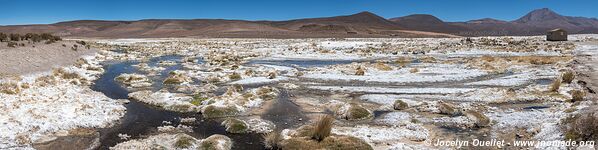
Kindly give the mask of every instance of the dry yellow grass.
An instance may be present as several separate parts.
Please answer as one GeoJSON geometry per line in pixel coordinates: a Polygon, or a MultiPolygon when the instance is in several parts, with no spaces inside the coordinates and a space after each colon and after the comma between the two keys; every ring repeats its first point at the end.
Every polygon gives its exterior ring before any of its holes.
{"type": "Polygon", "coordinates": [[[321,141],[330,136],[334,120],[336,120],[330,115],[323,115],[325,116],[321,116],[314,126],[311,138],[317,141],[321,141]]]}
{"type": "Polygon", "coordinates": [[[570,93],[572,97],[571,102],[583,101],[585,96],[586,96],[586,93],[583,91],[577,90],[573,90],[571,91],[570,92],[570,93]]]}
{"type": "Polygon", "coordinates": [[[18,83],[19,82],[13,81],[8,81],[6,82],[0,82],[0,93],[11,94],[16,94],[20,93],[21,89],[21,88],[18,83]]]}
{"type": "Polygon", "coordinates": [[[573,81],[575,76],[573,72],[571,71],[566,71],[566,72],[562,74],[562,82],[565,83],[569,84],[573,81]]]}
{"type": "Polygon", "coordinates": [[[559,89],[561,85],[561,78],[557,78],[557,80],[556,78],[550,86],[549,91],[550,92],[558,92],[559,89]]]}
{"type": "Polygon", "coordinates": [[[263,143],[266,149],[268,149],[275,150],[280,149],[279,143],[282,139],[282,138],[279,132],[275,131],[265,134],[263,134],[262,137],[264,139],[263,143]]]}
{"type": "Polygon", "coordinates": [[[598,117],[594,111],[588,111],[563,120],[563,125],[562,127],[565,132],[565,139],[569,140],[580,141],[594,141],[598,140],[598,117]]]}
{"type": "Polygon", "coordinates": [[[384,63],[380,62],[379,62],[374,65],[376,69],[384,71],[389,71],[393,69],[388,65],[384,63]]]}
{"type": "Polygon", "coordinates": [[[415,73],[419,72],[419,69],[417,68],[413,68],[409,70],[410,72],[411,73],[415,73]]]}
{"type": "Polygon", "coordinates": [[[363,67],[358,67],[356,70],[355,75],[361,76],[365,75],[365,71],[361,68],[363,67]]]}
{"type": "Polygon", "coordinates": [[[405,57],[401,57],[399,58],[395,61],[399,66],[404,67],[405,67],[410,64],[412,60],[410,59],[412,58],[405,57]]]}

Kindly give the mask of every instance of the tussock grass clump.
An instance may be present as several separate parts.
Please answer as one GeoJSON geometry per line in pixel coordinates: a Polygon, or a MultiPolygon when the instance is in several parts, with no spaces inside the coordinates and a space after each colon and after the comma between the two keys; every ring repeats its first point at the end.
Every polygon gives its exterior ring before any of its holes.
{"type": "Polygon", "coordinates": [[[365,74],[364,68],[363,70],[362,67],[358,67],[356,70],[355,75],[360,76],[366,75],[365,74]]]}
{"type": "Polygon", "coordinates": [[[257,89],[256,94],[259,98],[266,100],[272,100],[276,99],[278,95],[277,93],[277,89],[268,86],[264,86],[257,89]]]}
{"type": "Polygon", "coordinates": [[[333,116],[329,115],[324,115],[326,116],[321,116],[319,120],[313,125],[306,125],[302,126],[295,130],[295,134],[289,135],[292,137],[276,143],[279,149],[290,150],[313,150],[317,149],[342,150],[372,150],[372,147],[366,142],[358,138],[349,136],[341,135],[335,135],[331,133],[332,128],[334,120],[333,116]]]}
{"type": "Polygon", "coordinates": [[[556,78],[550,86],[549,91],[550,92],[558,92],[559,89],[561,85],[561,78],[557,78],[557,80],[556,78]]]}
{"type": "Polygon", "coordinates": [[[311,138],[317,141],[321,141],[330,136],[333,125],[333,123],[335,119],[330,115],[323,115],[325,116],[321,116],[314,126],[312,133],[311,138]]]}
{"type": "Polygon", "coordinates": [[[225,120],[220,124],[224,126],[225,126],[225,130],[230,133],[244,133],[248,132],[248,125],[245,121],[234,118],[229,118],[225,120]]]}
{"type": "Polygon", "coordinates": [[[42,76],[35,79],[35,84],[43,87],[44,86],[53,85],[57,84],[58,81],[55,76],[49,75],[45,75],[47,76],[42,76]]]}
{"type": "Polygon", "coordinates": [[[319,142],[314,140],[309,139],[305,137],[298,137],[285,140],[281,142],[281,149],[288,150],[346,150],[373,150],[373,148],[365,141],[355,137],[335,135],[327,138],[319,142]]]}
{"type": "Polygon", "coordinates": [[[490,125],[490,119],[485,115],[479,112],[471,110],[470,110],[465,113],[466,117],[475,121],[475,125],[478,127],[486,127],[490,125]]]}
{"type": "Polygon", "coordinates": [[[480,58],[480,59],[487,62],[494,62],[496,60],[495,57],[490,56],[486,55],[485,55],[480,58]]]}
{"type": "Polygon", "coordinates": [[[19,82],[13,81],[3,81],[5,82],[0,82],[0,93],[9,94],[16,94],[20,93],[21,89],[21,88],[18,83],[19,82]]]}
{"type": "Polygon", "coordinates": [[[173,72],[168,73],[170,74],[168,78],[166,78],[163,82],[163,84],[179,84],[187,82],[191,82],[192,80],[191,78],[183,74],[178,73],[173,71],[173,72]]]}
{"type": "Polygon", "coordinates": [[[566,72],[562,74],[562,82],[568,84],[569,84],[573,81],[575,76],[573,72],[571,71],[566,71],[566,72]]]}
{"type": "Polygon", "coordinates": [[[415,73],[419,72],[419,69],[417,68],[413,68],[409,70],[410,72],[411,73],[415,73]]]}
{"type": "Polygon", "coordinates": [[[203,96],[201,93],[197,93],[193,95],[192,98],[193,98],[191,102],[190,103],[196,106],[197,106],[201,105],[204,101],[208,100],[208,98],[203,96]]]}
{"type": "Polygon", "coordinates": [[[232,142],[230,138],[226,136],[217,134],[215,134],[203,140],[202,141],[199,148],[201,150],[230,150],[232,147],[232,142]]]}
{"type": "Polygon", "coordinates": [[[438,108],[441,114],[443,114],[451,116],[456,116],[462,113],[452,105],[444,102],[439,102],[438,104],[438,108]]]}
{"type": "Polygon", "coordinates": [[[176,138],[177,138],[175,144],[174,142],[174,147],[179,148],[187,148],[191,147],[196,140],[192,137],[188,135],[184,134],[178,134],[176,138]]]}
{"type": "Polygon", "coordinates": [[[402,100],[395,100],[394,105],[393,103],[393,108],[396,110],[403,110],[407,108],[408,108],[408,104],[402,100]]]}
{"type": "Polygon", "coordinates": [[[408,65],[412,62],[411,58],[405,57],[401,57],[399,58],[395,61],[398,65],[402,67],[406,67],[408,65]]]}
{"type": "Polygon", "coordinates": [[[237,115],[240,112],[234,107],[221,107],[210,105],[205,107],[202,110],[202,116],[205,118],[213,118],[228,117],[237,115]]]}
{"type": "Polygon", "coordinates": [[[586,113],[578,114],[569,118],[564,119],[562,128],[565,133],[565,140],[586,141],[598,141],[598,117],[595,112],[584,112],[586,113]]]}
{"type": "Polygon", "coordinates": [[[384,71],[389,71],[393,69],[388,65],[381,62],[378,62],[374,65],[376,69],[384,71]]]}
{"type": "Polygon", "coordinates": [[[270,72],[267,77],[269,79],[273,79],[277,77],[277,73],[275,72],[270,72]]]}
{"type": "Polygon", "coordinates": [[[235,72],[236,73],[233,73],[229,75],[229,79],[234,80],[238,80],[242,79],[242,78],[240,74],[235,72]]]}
{"type": "Polygon", "coordinates": [[[53,74],[60,77],[64,79],[78,79],[83,78],[80,75],[75,72],[70,72],[66,70],[62,69],[64,68],[58,68],[60,69],[55,69],[53,70],[53,74]]]}
{"type": "Polygon", "coordinates": [[[419,60],[420,61],[426,63],[436,63],[437,61],[435,57],[431,56],[422,56],[424,57],[420,57],[419,60]]]}
{"type": "Polygon", "coordinates": [[[570,92],[570,93],[572,96],[571,102],[583,101],[585,96],[586,96],[586,93],[584,91],[578,90],[573,90],[571,91],[570,92]]]}
{"type": "Polygon", "coordinates": [[[274,150],[278,150],[282,148],[279,146],[279,142],[283,141],[282,140],[282,137],[279,132],[275,131],[265,134],[263,134],[262,137],[264,139],[263,143],[266,149],[274,150]]]}
{"type": "Polygon", "coordinates": [[[373,117],[373,114],[368,110],[359,104],[351,103],[348,109],[345,113],[344,116],[346,120],[361,120],[371,118],[373,117]]]}

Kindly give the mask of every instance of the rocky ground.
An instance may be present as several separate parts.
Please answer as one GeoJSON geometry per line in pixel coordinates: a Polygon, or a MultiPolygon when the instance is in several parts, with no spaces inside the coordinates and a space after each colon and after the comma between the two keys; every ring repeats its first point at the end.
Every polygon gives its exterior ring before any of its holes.
{"type": "MultiPolygon", "coordinates": [[[[513,140],[547,141],[572,139],[579,140],[589,139],[570,131],[567,118],[593,111],[595,82],[594,57],[598,48],[596,35],[576,35],[566,42],[545,42],[542,37],[505,37],[404,39],[138,39],[86,40],[91,46],[100,50],[92,57],[87,57],[71,67],[56,70],[48,76],[4,77],[0,97],[11,99],[4,102],[3,111],[12,112],[0,118],[8,121],[11,132],[2,133],[0,137],[10,142],[0,144],[7,148],[45,145],[70,134],[62,134],[76,127],[110,129],[111,124],[116,123],[114,134],[100,135],[103,139],[120,139],[111,144],[99,139],[100,148],[123,149],[148,149],[160,147],[170,149],[198,148],[237,149],[248,146],[290,149],[315,148],[330,148],[335,145],[347,145],[360,149],[443,149],[447,147],[433,145],[435,141],[468,140],[505,140],[508,144],[488,148],[515,148],[513,140]],[[180,115],[173,120],[156,118],[146,126],[129,127],[135,116],[142,117],[138,107],[131,104],[123,105],[131,112],[119,121],[125,110],[122,103],[143,103],[143,109],[180,115]],[[314,140],[313,131],[319,131],[320,118],[325,115],[332,115],[330,136],[320,141],[314,140]],[[67,116],[80,119],[60,125],[51,122],[64,116],[41,113],[56,111],[40,105],[59,105],[67,116]],[[93,85],[117,84],[124,91],[92,91],[87,88],[93,85]],[[107,95],[124,94],[129,100],[119,100],[103,97],[102,93],[107,95]],[[266,139],[244,138],[267,133],[266,139]],[[47,84],[46,78],[59,78],[47,84]],[[73,95],[71,91],[90,94],[73,95]],[[39,126],[36,121],[50,122],[39,126]],[[112,78],[105,80],[97,77],[105,78],[108,73],[112,78]],[[215,130],[206,133],[205,128],[215,130]],[[143,132],[127,132],[133,129],[143,132]]],[[[568,147],[535,145],[526,147],[564,149],[568,147]]]]}

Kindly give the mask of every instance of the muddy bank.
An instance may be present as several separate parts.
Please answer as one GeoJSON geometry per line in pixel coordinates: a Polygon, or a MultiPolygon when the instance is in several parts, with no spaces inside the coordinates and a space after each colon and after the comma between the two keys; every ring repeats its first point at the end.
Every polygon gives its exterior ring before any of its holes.
{"type": "Polygon", "coordinates": [[[7,47],[5,42],[0,42],[0,67],[0,77],[3,75],[21,75],[40,72],[48,71],[54,68],[72,65],[80,58],[85,55],[92,55],[98,51],[95,49],[88,49],[83,46],[79,45],[80,49],[74,50],[70,49],[74,45],[78,44],[73,41],[66,41],[60,41],[50,44],[39,43],[33,44],[28,43],[23,47],[20,46],[15,48],[7,47]]]}

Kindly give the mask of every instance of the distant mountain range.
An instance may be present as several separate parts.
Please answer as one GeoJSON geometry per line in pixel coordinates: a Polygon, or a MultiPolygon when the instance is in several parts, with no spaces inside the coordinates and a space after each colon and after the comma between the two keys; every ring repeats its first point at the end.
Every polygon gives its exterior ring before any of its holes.
{"type": "Polygon", "coordinates": [[[546,8],[542,8],[531,12],[517,20],[511,21],[504,21],[488,18],[463,22],[445,22],[431,15],[418,14],[388,19],[383,18],[370,12],[363,12],[351,15],[331,17],[300,19],[284,21],[256,21],[213,19],[193,19],[189,20],[177,19],[152,19],[133,21],[80,20],[38,25],[22,25],[0,26],[0,32],[11,33],[45,32],[68,37],[128,38],[163,37],[205,37],[278,38],[334,37],[451,37],[455,35],[462,36],[524,35],[543,35],[548,30],[556,28],[562,28],[574,34],[579,33],[598,33],[598,19],[592,18],[562,16],[546,8]]]}

